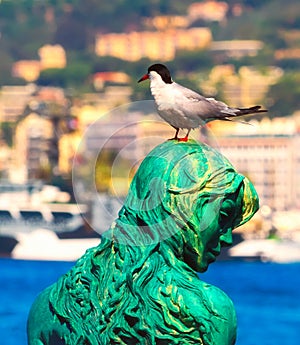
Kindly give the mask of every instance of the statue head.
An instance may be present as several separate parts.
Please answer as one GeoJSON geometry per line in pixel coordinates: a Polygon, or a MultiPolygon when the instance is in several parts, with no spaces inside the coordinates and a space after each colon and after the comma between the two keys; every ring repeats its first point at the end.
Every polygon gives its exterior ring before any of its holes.
{"type": "Polygon", "coordinates": [[[127,198],[117,220],[104,235],[99,246],[89,249],[77,264],[42,296],[44,304],[37,302],[29,324],[44,340],[47,333],[51,339],[57,334],[68,343],[110,344],[114,343],[141,344],[146,339],[151,343],[175,343],[234,344],[236,322],[232,302],[217,288],[202,283],[194,271],[204,271],[220,252],[221,245],[230,245],[232,230],[250,219],[258,208],[258,198],[254,188],[247,178],[237,173],[230,163],[217,151],[203,144],[191,141],[185,143],[169,141],[156,147],[142,162],[131,184],[127,198]],[[44,324],[47,329],[36,330],[36,320],[40,320],[39,304],[42,308],[41,314],[45,317],[45,305],[49,306],[48,315],[50,321],[44,324]]]}
{"type": "Polygon", "coordinates": [[[258,197],[252,184],[246,177],[238,173],[222,154],[204,144],[192,140],[187,143],[168,141],[153,149],[142,162],[131,184],[127,198],[116,222],[104,236],[114,241],[128,245],[141,246],[152,245],[162,241],[171,245],[177,253],[189,266],[198,271],[205,271],[210,262],[214,261],[220,252],[221,246],[232,244],[231,236],[232,230],[248,221],[258,209],[258,197]]]}

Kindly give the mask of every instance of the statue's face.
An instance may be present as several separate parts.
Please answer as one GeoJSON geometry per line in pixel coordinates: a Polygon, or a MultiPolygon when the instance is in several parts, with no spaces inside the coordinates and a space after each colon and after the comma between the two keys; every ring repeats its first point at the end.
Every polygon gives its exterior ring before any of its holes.
{"type": "Polygon", "coordinates": [[[198,234],[193,233],[193,239],[190,238],[189,243],[193,243],[193,249],[188,244],[185,254],[186,262],[194,269],[199,272],[203,272],[206,271],[210,263],[214,262],[219,254],[222,246],[228,246],[232,244],[232,231],[237,223],[242,213],[242,201],[243,189],[241,189],[238,195],[227,198],[220,203],[220,200],[214,200],[204,204],[201,210],[201,218],[198,234]]]}

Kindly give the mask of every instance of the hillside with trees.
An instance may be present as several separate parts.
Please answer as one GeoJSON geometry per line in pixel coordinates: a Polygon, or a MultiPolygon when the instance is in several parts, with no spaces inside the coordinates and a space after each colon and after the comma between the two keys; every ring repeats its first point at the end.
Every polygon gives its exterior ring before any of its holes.
{"type": "MultiPolygon", "coordinates": [[[[94,39],[96,33],[121,32],[145,30],[143,18],[164,14],[185,15],[188,5],[196,1],[144,0],[112,0],[108,2],[93,0],[47,0],[43,1],[33,0],[5,0],[0,2],[0,60],[0,85],[11,84],[23,84],[24,80],[19,80],[11,76],[11,66],[15,61],[37,59],[37,51],[43,44],[61,44],[67,52],[68,65],[63,71],[47,70],[42,73],[38,81],[39,85],[54,85],[65,87],[79,88],[83,85],[87,87],[89,77],[92,73],[117,69],[130,74],[134,79],[144,72],[145,68],[151,61],[144,59],[138,62],[132,63],[109,57],[98,58],[94,53],[94,39]]],[[[283,102],[287,103],[292,106],[284,111],[289,112],[293,109],[299,108],[300,91],[298,87],[300,59],[292,59],[276,60],[274,56],[277,49],[283,49],[300,47],[300,39],[291,39],[287,32],[296,32],[300,27],[300,2],[296,0],[227,0],[229,7],[226,21],[220,23],[216,22],[194,22],[194,26],[209,26],[213,33],[214,40],[247,39],[256,39],[264,42],[264,47],[257,56],[238,59],[227,58],[221,61],[217,60],[209,51],[185,52],[179,52],[174,60],[167,63],[172,69],[177,71],[178,76],[188,76],[189,83],[193,84],[193,74],[208,71],[217,63],[230,63],[238,67],[244,65],[255,66],[262,69],[267,66],[277,66],[283,68],[285,72],[284,78],[270,90],[269,98],[274,98],[280,95],[283,102]],[[233,10],[237,4],[242,8],[240,15],[236,15],[233,10]],[[285,96],[287,88],[290,92],[285,96]]],[[[282,107],[279,103],[274,101],[272,107],[282,107]]],[[[144,95],[136,93],[137,99],[144,95]]]]}

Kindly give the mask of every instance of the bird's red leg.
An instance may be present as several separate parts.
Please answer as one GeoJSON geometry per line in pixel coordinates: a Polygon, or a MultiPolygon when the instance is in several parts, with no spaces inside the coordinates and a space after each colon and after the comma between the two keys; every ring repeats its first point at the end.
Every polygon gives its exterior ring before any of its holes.
{"type": "Polygon", "coordinates": [[[178,138],[179,128],[174,127],[176,130],[175,136],[172,138],[168,140],[180,140],[178,138]]]}
{"type": "Polygon", "coordinates": [[[188,140],[189,132],[190,134],[191,129],[189,129],[185,137],[181,138],[178,138],[178,141],[183,142],[187,142],[188,140]]]}

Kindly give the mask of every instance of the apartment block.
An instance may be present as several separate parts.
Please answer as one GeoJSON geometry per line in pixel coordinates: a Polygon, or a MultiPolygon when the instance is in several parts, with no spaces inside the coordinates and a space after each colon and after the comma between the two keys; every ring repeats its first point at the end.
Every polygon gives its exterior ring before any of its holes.
{"type": "Polygon", "coordinates": [[[222,21],[226,19],[226,15],[229,8],[228,2],[209,0],[208,1],[198,2],[196,2],[192,4],[188,7],[188,17],[190,21],[194,21],[198,19],[200,19],[208,21],[218,21],[218,22],[222,21]]]}
{"type": "Polygon", "coordinates": [[[41,47],[38,51],[38,53],[40,57],[40,64],[41,70],[52,68],[65,68],[67,63],[66,54],[65,50],[62,46],[57,44],[58,45],[45,45],[41,47]]]}
{"type": "Polygon", "coordinates": [[[13,76],[18,78],[22,78],[28,82],[32,82],[38,79],[38,78],[40,74],[40,61],[38,60],[19,60],[13,64],[12,70],[12,74],[13,76]]]}
{"type": "Polygon", "coordinates": [[[254,184],[259,196],[261,205],[266,205],[277,211],[281,211],[300,208],[300,153],[299,149],[300,141],[300,129],[298,116],[293,116],[288,118],[274,119],[275,120],[264,119],[260,121],[253,121],[253,126],[244,125],[244,129],[241,129],[244,124],[238,124],[232,128],[231,133],[227,132],[222,134],[212,128],[212,132],[215,133],[214,144],[231,162],[237,170],[247,176],[254,184]]]}
{"type": "Polygon", "coordinates": [[[212,35],[210,29],[201,27],[203,28],[179,29],[174,29],[162,31],[150,31],[123,33],[118,33],[100,34],[96,35],[95,48],[95,53],[99,56],[113,56],[124,60],[133,61],[137,61],[142,58],[146,57],[152,60],[158,60],[165,61],[173,59],[177,50],[194,50],[206,48],[212,41],[212,35]]]}
{"type": "Polygon", "coordinates": [[[263,73],[256,68],[251,66],[242,66],[236,71],[233,65],[216,65],[211,71],[208,80],[201,83],[201,87],[207,95],[214,95],[219,91],[218,88],[222,87],[222,95],[226,103],[227,103],[231,106],[240,107],[247,107],[257,103],[261,103],[270,86],[276,83],[283,74],[283,70],[277,67],[273,66],[268,67],[263,73]]]}
{"type": "Polygon", "coordinates": [[[26,86],[2,86],[0,93],[0,122],[15,122],[19,119],[33,94],[36,90],[35,86],[29,84],[26,86]]]}
{"type": "Polygon", "coordinates": [[[51,148],[51,141],[53,137],[53,124],[48,120],[35,113],[31,113],[18,123],[15,135],[15,146],[14,169],[20,173],[18,173],[19,183],[23,183],[31,179],[38,178],[43,169],[48,169],[50,164],[49,159],[49,152],[51,148]]]}

